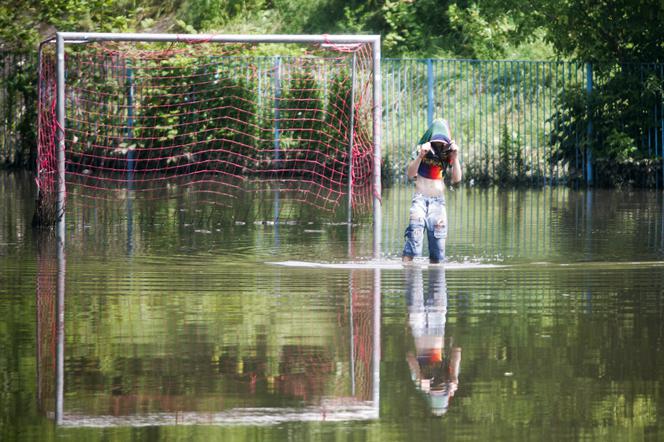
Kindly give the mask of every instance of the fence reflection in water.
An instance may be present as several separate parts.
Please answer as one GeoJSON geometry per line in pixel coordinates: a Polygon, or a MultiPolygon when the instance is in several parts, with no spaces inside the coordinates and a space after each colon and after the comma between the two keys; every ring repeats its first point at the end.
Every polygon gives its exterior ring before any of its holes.
{"type": "MultiPolygon", "coordinates": [[[[664,249],[664,197],[660,191],[631,191],[591,190],[579,191],[564,187],[548,187],[537,190],[505,190],[498,188],[481,189],[463,186],[456,189],[448,189],[446,196],[448,221],[447,258],[452,261],[478,260],[483,262],[559,260],[566,261],[605,259],[607,253],[622,261],[630,259],[642,260],[646,257],[659,260],[664,249]],[[634,220],[633,207],[641,207],[638,220],[634,220]],[[580,249],[579,243],[586,245],[580,249]]],[[[385,256],[400,257],[404,244],[404,236],[413,189],[410,185],[398,185],[384,189],[383,206],[383,250],[385,256]]]]}

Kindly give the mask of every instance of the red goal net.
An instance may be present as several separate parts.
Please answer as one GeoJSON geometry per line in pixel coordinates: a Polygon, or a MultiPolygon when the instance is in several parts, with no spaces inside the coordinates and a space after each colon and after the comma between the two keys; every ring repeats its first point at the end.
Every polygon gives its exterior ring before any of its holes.
{"type": "MultiPolygon", "coordinates": [[[[156,43],[107,41],[65,45],[64,132],[66,204],[96,205],[99,200],[136,197],[158,199],[187,196],[190,200],[232,207],[235,201],[250,196],[273,198],[276,191],[283,200],[300,201],[332,213],[347,205],[354,209],[371,206],[371,178],[373,174],[373,56],[371,44],[308,44],[305,51],[281,44],[290,55],[266,55],[268,44],[180,41],[156,43]]],[[[38,178],[37,183],[45,206],[55,203],[58,138],[56,62],[55,44],[43,44],[40,52],[38,178]]]]}

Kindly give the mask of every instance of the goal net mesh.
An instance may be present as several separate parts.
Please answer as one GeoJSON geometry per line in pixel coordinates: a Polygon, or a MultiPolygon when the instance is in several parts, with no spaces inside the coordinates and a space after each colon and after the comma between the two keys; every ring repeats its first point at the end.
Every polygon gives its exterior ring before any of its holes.
{"type": "MultiPolygon", "coordinates": [[[[160,199],[186,196],[193,201],[233,207],[236,201],[258,196],[257,201],[272,201],[277,193],[280,200],[302,202],[331,213],[347,205],[350,188],[352,210],[370,207],[373,158],[373,60],[371,44],[311,44],[297,56],[264,56],[266,45],[178,41],[173,43],[109,42],[65,46],[65,182],[67,204],[94,205],[99,201],[129,198],[160,199]]],[[[44,207],[55,207],[58,137],[56,62],[55,45],[43,45],[40,55],[38,154],[38,186],[44,207]]]]}

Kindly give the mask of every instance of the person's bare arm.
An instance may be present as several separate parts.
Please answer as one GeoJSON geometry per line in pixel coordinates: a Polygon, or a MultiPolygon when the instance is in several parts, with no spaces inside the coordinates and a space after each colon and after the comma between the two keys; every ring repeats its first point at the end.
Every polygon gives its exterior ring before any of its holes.
{"type": "Polygon", "coordinates": [[[418,155],[415,159],[410,162],[407,168],[407,175],[408,179],[412,179],[416,178],[418,169],[422,160],[427,153],[427,152],[432,150],[431,144],[428,142],[419,146],[419,150],[418,155]]]}
{"type": "Polygon", "coordinates": [[[462,171],[459,160],[458,155],[458,147],[453,140],[450,145],[451,151],[449,154],[449,160],[452,167],[451,172],[451,183],[456,184],[462,180],[462,171]]]}

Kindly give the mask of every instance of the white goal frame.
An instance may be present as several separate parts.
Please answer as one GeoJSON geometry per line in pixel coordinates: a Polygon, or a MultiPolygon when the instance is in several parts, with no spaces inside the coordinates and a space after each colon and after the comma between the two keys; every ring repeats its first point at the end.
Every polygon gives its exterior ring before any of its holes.
{"type": "Polygon", "coordinates": [[[43,43],[56,42],[56,117],[58,125],[56,129],[56,158],[57,162],[56,207],[58,217],[56,227],[56,233],[60,242],[64,245],[65,231],[65,146],[65,45],[107,41],[132,42],[249,43],[253,44],[266,43],[290,43],[344,45],[361,44],[371,45],[373,57],[373,161],[372,169],[373,219],[373,253],[375,258],[379,258],[381,251],[381,234],[382,226],[381,203],[381,164],[382,122],[381,57],[381,39],[379,35],[310,35],[288,34],[259,34],[255,35],[239,34],[170,34],[148,33],[103,33],[81,32],[57,32],[54,37],[43,43]]]}

